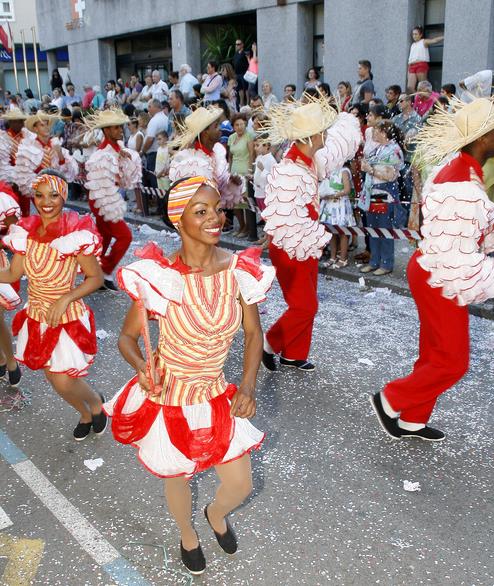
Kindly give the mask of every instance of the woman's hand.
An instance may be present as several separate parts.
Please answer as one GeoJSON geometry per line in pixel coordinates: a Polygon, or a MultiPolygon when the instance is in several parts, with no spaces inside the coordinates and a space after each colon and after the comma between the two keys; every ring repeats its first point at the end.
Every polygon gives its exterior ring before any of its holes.
{"type": "Polygon", "coordinates": [[[64,296],[62,296],[50,306],[47,312],[46,317],[46,322],[49,327],[57,327],[59,324],[62,316],[66,311],[70,301],[64,296]]]}
{"type": "Polygon", "coordinates": [[[239,388],[233,397],[231,403],[230,414],[232,417],[251,418],[255,415],[256,411],[255,389],[242,384],[240,384],[239,388]]]}

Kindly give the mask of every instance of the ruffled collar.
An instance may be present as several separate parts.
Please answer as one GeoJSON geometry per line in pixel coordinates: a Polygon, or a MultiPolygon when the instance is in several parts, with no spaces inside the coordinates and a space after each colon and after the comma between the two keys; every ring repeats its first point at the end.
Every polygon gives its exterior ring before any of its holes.
{"type": "Polygon", "coordinates": [[[58,220],[47,225],[44,235],[40,235],[39,230],[42,225],[41,219],[39,215],[33,215],[22,219],[16,224],[28,232],[28,238],[41,243],[48,243],[59,237],[64,236],[73,232],[81,230],[88,230],[94,233],[94,223],[89,215],[81,216],[76,212],[72,211],[68,211],[62,213],[58,220]]]}
{"type": "Polygon", "coordinates": [[[197,141],[194,144],[194,148],[195,150],[199,150],[206,154],[206,155],[211,157],[213,155],[213,151],[205,147],[201,142],[197,141]]]}
{"type": "Polygon", "coordinates": [[[134,253],[136,257],[157,262],[161,267],[175,270],[181,274],[188,274],[200,272],[200,269],[194,269],[184,263],[178,253],[175,260],[172,262],[164,256],[162,250],[155,242],[151,241],[146,244],[143,248],[137,249],[134,253]]]}
{"type": "Polygon", "coordinates": [[[43,149],[51,147],[52,138],[50,137],[48,141],[46,143],[41,140],[38,136],[36,136],[35,141],[36,141],[41,145],[43,149]]]}
{"type": "Polygon", "coordinates": [[[118,154],[121,150],[121,147],[115,142],[113,142],[109,140],[105,137],[98,147],[98,150],[102,150],[108,146],[111,146],[118,154]]]}
{"type": "Polygon", "coordinates": [[[460,151],[460,156],[465,163],[474,169],[475,172],[481,181],[483,182],[483,171],[482,167],[478,161],[468,153],[462,151],[461,153],[460,151]]]}
{"type": "Polygon", "coordinates": [[[311,169],[313,168],[313,160],[309,157],[302,153],[294,142],[286,154],[284,158],[296,162],[300,160],[308,167],[311,169]]]}

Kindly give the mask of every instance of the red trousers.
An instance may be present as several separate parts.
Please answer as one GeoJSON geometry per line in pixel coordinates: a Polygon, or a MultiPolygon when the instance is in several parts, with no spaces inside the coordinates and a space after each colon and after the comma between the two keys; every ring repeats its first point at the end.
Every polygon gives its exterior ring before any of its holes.
{"type": "Polygon", "coordinates": [[[467,373],[469,364],[469,315],[467,306],[458,306],[454,301],[443,298],[441,288],[432,288],[427,283],[430,273],[422,269],[416,260],[421,252],[417,251],[410,260],[407,271],[410,288],[417,306],[420,322],[419,355],[412,372],[409,376],[388,383],[384,389],[384,395],[393,409],[400,413],[400,420],[411,423],[427,423],[435,406],[438,396],[455,384],[467,373]]]}
{"type": "Polygon", "coordinates": [[[102,270],[105,275],[111,275],[114,270],[127,251],[132,241],[132,233],[125,221],[112,222],[106,221],[99,215],[99,211],[94,205],[93,201],[89,200],[90,208],[95,217],[97,228],[103,240],[103,247],[101,259],[101,266],[102,270]],[[112,245],[109,254],[108,251],[113,238],[115,240],[112,245]]]}
{"type": "Polygon", "coordinates": [[[308,356],[311,343],[313,324],[318,308],[317,288],[318,266],[318,259],[310,258],[304,261],[293,260],[282,250],[270,244],[269,249],[270,258],[276,270],[276,274],[288,309],[269,330],[266,335],[268,341],[274,352],[281,355],[285,358],[295,360],[305,360],[308,356]]]}

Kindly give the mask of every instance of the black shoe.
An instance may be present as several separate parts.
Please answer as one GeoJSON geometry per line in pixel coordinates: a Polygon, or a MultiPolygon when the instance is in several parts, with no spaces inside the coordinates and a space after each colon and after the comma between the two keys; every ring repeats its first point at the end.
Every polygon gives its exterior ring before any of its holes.
{"type": "Polygon", "coordinates": [[[19,365],[17,364],[15,369],[12,371],[8,370],[7,373],[8,377],[8,381],[11,387],[16,387],[19,385],[22,375],[19,365]]]}
{"type": "Polygon", "coordinates": [[[4,378],[6,376],[7,368],[6,364],[2,365],[0,365],[0,378],[4,378]]]}
{"type": "Polygon", "coordinates": [[[427,426],[423,428],[416,431],[411,431],[399,428],[401,433],[401,437],[415,437],[421,439],[425,441],[437,442],[445,440],[445,434],[441,431],[427,426]]]}
{"type": "Polygon", "coordinates": [[[205,571],[206,567],[206,561],[202,550],[200,545],[196,548],[189,551],[184,549],[182,542],[180,542],[181,558],[183,563],[190,573],[194,575],[200,575],[205,571]]]}
{"type": "Polygon", "coordinates": [[[238,547],[236,537],[232,527],[227,519],[225,518],[227,528],[225,534],[220,534],[215,531],[211,525],[208,516],[207,512],[208,504],[204,509],[205,518],[210,526],[212,528],[219,545],[225,552],[231,555],[236,552],[238,547]]]}
{"type": "MultiPolygon", "coordinates": [[[[93,415],[92,422],[93,431],[97,435],[101,435],[105,432],[108,422],[108,418],[103,410],[97,415],[93,415]]],[[[103,403],[106,401],[104,397],[100,392],[99,395],[103,403]]]]}
{"type": "Polygon", "coordinates": [[[103,291],[107,290],[116,292],[119,290],[118,289],[112,280],[108,279],[104,279],[104,283],[103,284],[98,290],[103,291]]]}
{"type": "Polygon", "coordinates": [[[378,418],[380,425],[387,435],[394,439],[400,439],[402,435],[402,430],[398,426],[397,418],[392,418],[388,416],[385,412],[383,407],[380,393],[375,393],[377,394],[369,396],[370,403],[374,410],[378,418]]]}
{"type": "Polygon", "coordinates": [[[76,441],[81,441],[85,439],[89,434],[91,429],[92,423],[83,423],[79,422],[73,432],[73,436],[76,441]]]}
{"type": "Polygon", "coordinates": [[[263,349],[262,358],[262,362],[265,368],[273,372],[278,370],[277,363],[276,365],[275,359],[275,355],[267,352],[263,349]]]}
{"type": "Polygon", "coordinates": [[[315,366],[311,363],[305,360],[289,360],[284,358],[280,356],[280,365],[296,368],[296,369],[308,372],[315,370],[315,366]]]}

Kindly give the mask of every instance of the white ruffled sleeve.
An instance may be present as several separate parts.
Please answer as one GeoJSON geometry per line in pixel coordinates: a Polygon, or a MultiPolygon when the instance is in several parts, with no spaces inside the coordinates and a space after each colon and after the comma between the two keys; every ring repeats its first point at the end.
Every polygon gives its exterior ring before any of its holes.
{"type": "Polygon", "coordinates": [[[359,121],[356,117],[351,114],[342,111],[337,117],[336,122],[327,130],[327,136],[324,147],[316,152],[315,158],[319,179],[321,180],[329,176],[332,172],[341,167],[348,160],[353,158],[361,142],[362,138],[359,121]]]}
{"type": "Polygon", "coordinates": [[[34,170],[38,168],[42,161],[43,155],[42,149],[37,147],[34,134],[31,133],[23,138],[19,145],[13,174],[14,182],[17,184],[22,195],[31,197],[33,195],[32,184],[36,176],[34,170]]]}
{"type": "Polygon", "coordinates": [[[8,217],[14,216],[19,219],[21,217],[21,213],[19,205],[15,199],[8,193],[0,191],[0,226],[3,226],[5,222],[8,217]]]}
{"type": "Polygon", "coordinates": [[[138,289],[138,283],[142,288],[144,305],[149,312],[162,316],[166,315],[167,308],[170,301],[181,304],[185,283],[181,273],[174,269],[162,266],[154,260],[148,259],[143,259],[121,268],[117,271],[117,280],[119,287],[127,293],[133,300],[137,300],[139,296],[138,289]]]}
{"type": "Polygon", "coordinates": [[[0,180],[11,184],[14,180],[14,167],[10,164],[10,159],[12,147],[12,141],[6,131],[0,131],[0,180]]]}
{"type": "Polygon", "coordinates": [[[214,156],[214,180],[216,181],[221,197],[221,202],[222,206],[228,209],[232,209],[237,204],[243,202],[243,192],[242,185],[237,185],[232,179],[229,169],[226,150],[224,146],[220,143],[216,143],[213,148],[214,156]]]}
{"type": "Polygon", "coordinates": [[[260,278],[258,278],[248,271],[241,268],[234,268],[234,275],[238,284],[241,295],[246,304],[249,305],[262,302],[266,300],[266,294],[271,287],[275,276],[275,271],[274,267],[260,264],[259,269],[261,273],[260,278]]]}
{"type": "Polygon", "coordinates": [[[197,176],[204,176],[211,180],[214,179],[212,160],[204,152],[191,149],[185,149],[176,153],[173,157],[170,164],[169,177],[172,183],[180,179],[197,176]]]}
{"type": "Polygon", "coordinates": [[[50,243],[50,247],[56,249],[60,254],[60,258],[63,259],[69,256],[76,256],[80,254],[87,256],[100,256],[102,247],[101,237],[97,234],[88,230],[78,230],[57,238],[50,243]]]}
{"type": "Polygon", "coordinates": [[[490,234],[485,245],[479,243],[485,233],[491,233],[494,226],[494,204],[490,202],[480,185],[470,181],[460,182],[434,183],[429,179],[424,188],[425,197],[422,209],[424,221],[421,231],[424,239],[418,244],[422,254],[418,259],[420,266],[431,274],[428,283],[433,287],[442,287],[442,295],[449,299],[454,299],[462,306],[483,301],[494,296],[494,259],[486,255],[493,241],[490,234]]]}
{"type": "Polygon", "coordinates": [[[67,149],[62,148],[62,154],[64,161],[61,165],[58,161],[58,157],[56,155],[54,161],[54,167],[60,171],[65,177],[68,183],[72,183],[77,176],[79,172],[79,166],[75,158],[71,155],[67,149]]]}
{"type": "Polygon", "coordinates": [[[26,251],[27,243],[28,233],[25,229],[20,226],[16,224],[12,224],[9,228],[8,234],[2,238],[2,242],[14,253],[25,255],[26,251]]]}
{"type": "Polygon", "coordinates": [[[119,192],[117,182],[120,173],[117,157],[113,155],[105,149],[101,149],[94,152],[86,163],[87,180],[85,186],[89,191],[89,198],[94,201],[94,204],[105,221],[117,222],[123,218],[127,208],[126,204],[119,192]]]}
{"type": "Polygon", "coordinates": [[[133,189],[140,185],[142,181],[142,162],[140,157],[137,152],[130,149],[123,149],[126,153],[130,154],[130,159],[126,158],[119,158],[120,179],[119,183],[121,188],[128,189],[133,189]]]}
{"type": "Polygon", "coordinates": [[[331,236],[319,221],[310,217],[308,205],[313,204],[315,212],[319,213],[318,197],[317,193],[318,185],[317,179],[299,165],[290,160],[285,160],[274,166],[271,173],[268,177],[265,190],[265,209],[262,213],[262,217],[266,222],[264,231],[271,236],[273,245],[285,251],[289,257],[304,261],[310,257],[320,258],[323,249],[330,240],[331,236]]]}

